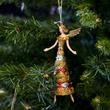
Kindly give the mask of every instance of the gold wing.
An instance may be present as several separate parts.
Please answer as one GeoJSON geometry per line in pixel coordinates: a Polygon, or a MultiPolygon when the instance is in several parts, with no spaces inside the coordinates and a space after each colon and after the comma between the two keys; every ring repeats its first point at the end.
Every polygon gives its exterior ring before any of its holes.
{"type": "Polygon", "coordinates": [[[78,28],[74,30],[71,30],[67,36],[72,37],[73,37],[79,34],[81,30],[81,28],[78,28]]]}

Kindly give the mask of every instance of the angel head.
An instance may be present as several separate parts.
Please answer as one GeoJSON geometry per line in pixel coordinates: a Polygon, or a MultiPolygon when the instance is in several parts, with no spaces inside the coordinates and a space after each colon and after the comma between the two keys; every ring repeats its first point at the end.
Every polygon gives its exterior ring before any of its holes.
{"type": "Polygon", "coordinates": [[[81,30],[81,28],[78,28],[74,30],[71,30],[69,31],[69,29],[62,22],[57,22],[57,24],[59,28],[59,31],[61,34],[67,34],[68,37],[73,37],[80,33],[81,30]],[[68,34],[67,33],[68,33],[68,34]]]}
{"type": "Polygon", "coordinates": [[[62,34],[64,34],[68,33],[69,30],[68,29],[63,23],[64,22],[57,21],[59,22],[55,22],[55,25],[56,23],[59,28],[59,32],[62,34]]]}

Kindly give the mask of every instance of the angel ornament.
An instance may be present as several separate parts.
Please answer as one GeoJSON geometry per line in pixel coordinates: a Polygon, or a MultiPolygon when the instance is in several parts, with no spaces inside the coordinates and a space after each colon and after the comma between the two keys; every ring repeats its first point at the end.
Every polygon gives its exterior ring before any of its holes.
{"type": "Polygon", "coordinates": [[[54,104],[56,101],[56,95],[64,96],[66,95],[70,95],[70,97],[72,101],[73,103],[74,101],[74,97],[73,99],[72,93],[74,93],[74,89],[72,85],[72,82],[70,80],[68,68],[66,62],[64,55],[64,45],[66,42],[67,47],[70,51],[71,52],[74,54],[77,54],[76,51],[72,50],[69,44],[69,37],[73,37],[79,34],[81,29],[80,28],[70,31],[67,29],[63,23],[58,23],[60,24],[56,24],[58,25],[60,34],[57,38],[56,42],[51,47],[47,48],[44,49],[44,52],[46,52],[52,49],[58,44],[58,49],[55,63],[55,67],[54,74],[56,78],[57,87],[56,87],[55,91],[54,104]],[[67,33],[69,32],[69,34],[65,34],[67,33]]]}

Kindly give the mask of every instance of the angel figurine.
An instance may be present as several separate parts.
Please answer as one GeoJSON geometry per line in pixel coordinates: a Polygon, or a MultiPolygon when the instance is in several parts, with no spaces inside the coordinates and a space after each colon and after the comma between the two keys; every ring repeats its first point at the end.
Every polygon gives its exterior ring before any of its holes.
{"type": "Polygon", "coordinates": [[[71,52],[74,54],[77,54],[75,50],[72,50],[69,44],[69,38],[72,37],[73,37],[79,34],[81,30],[81,28],[80,28],[73,30],[69,31],[65,26],[63,23],[58,23],[60,24],[57,24],[59,28],[60,35],[57,38],[56,42],[51,47],[47,48],[44,49],[44,52],[46,52],[54,48],[58,43],[58,49],[55,63],[55,67],[54,74],[56,78],[56,81],[57,85],[55,91],[54,104],[56,101],[56,95],[64,96],[66,95],[70,95],[71,100],[74,102],[74,97],[73,99],[72,93],[74,93],[74,89],[72,85],[72,81],[71,83],[68,69],[64,55],[64,45],[66,42],[67,47],[70,51],[71,52]],[[67,33],[69,34],[66,34],[67,33]]]}

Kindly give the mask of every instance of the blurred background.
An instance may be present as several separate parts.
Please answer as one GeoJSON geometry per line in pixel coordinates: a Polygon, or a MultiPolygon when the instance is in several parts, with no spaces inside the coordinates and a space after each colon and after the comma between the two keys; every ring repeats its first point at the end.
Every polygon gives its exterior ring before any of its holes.
{"type": "Polygon", "coordinates": [[[59,21],[58,5],[57,0],[0,0],[0,110],[82,110],[110,110],[110,46],[110,36],[109,38],[110,30],[110,4],[109,0],[63,0],[63,13],[62,15],[64,24],[68,27],[69,30],[75,29],[80,27],[81,31],[79,35],[73,38],[70,38],[70,42],[71,48],[76,50],[77,54],[76,56],[70,53],[65,46],[65,54],[72,82],[75,89],[75,93],[73,95],[75,99],[75,104],[72,103],[69,96],[60,97],[59,95],[57,98],[57,103],[53,105],[53,96],[54,92],[53,88],[56,86],[55,79],[53,75],[54,69],[54,64],[56,56],[57,48],[54,49],[46,53],[43,52],[43,49],[52,45],[55,41],[59,34],[58,27],[54,22],[59,21]]]}

